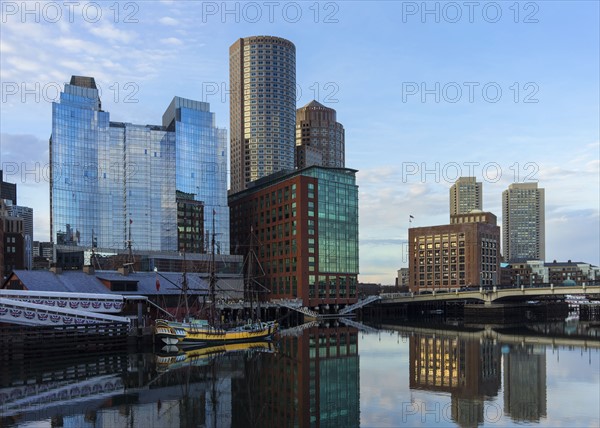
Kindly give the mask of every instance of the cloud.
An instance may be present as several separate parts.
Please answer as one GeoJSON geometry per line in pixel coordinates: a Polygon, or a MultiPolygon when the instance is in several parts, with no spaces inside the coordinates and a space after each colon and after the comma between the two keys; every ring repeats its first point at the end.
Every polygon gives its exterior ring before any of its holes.
{"type": "Polygon", "coordinates": [[[161,43],[169,45],[180,46],[178,45],[183,45],[183,41],[180,40],[180,39],[173,37],[168,37],[170,38],[162,39],[161,38],[161,43]]]}
{"type": "Polygon", "coordinates": [[[125,31],[119,29],[114,25],[109,22],[105,21],[103,22],[94,24],[90,24],[88,31],[92,34],[99,38],[104,39],[110,42],[121,42],[127,44],[131,43],[137,36],[135,32],[131,31],[125,31]]]}
{"type": "Polygon", "coordinates": [[[171,17],[163,17],[159,19],[159,23],[169,26],[179,26],[180,24],[181,23],[177,20],[171,17]]]}
{"type": "Polygon", "coordinates": [[[84,52],[87,50],[94,50],[98,48],[96,44],[88,41],[76,38],[66,37],[60,37],[49,42],[62,50],[63,49],[68,52],[76,53],[80,52],[84,52]]]}
{"type": "Polygon", "coordinates": [[[14,134],[0,133],[0,160],[6,173],[6,164],[16,165],[40,163],[48,163],[49,157],[49,144],[48,140],[44,140],[29,134],[14,134]]]}

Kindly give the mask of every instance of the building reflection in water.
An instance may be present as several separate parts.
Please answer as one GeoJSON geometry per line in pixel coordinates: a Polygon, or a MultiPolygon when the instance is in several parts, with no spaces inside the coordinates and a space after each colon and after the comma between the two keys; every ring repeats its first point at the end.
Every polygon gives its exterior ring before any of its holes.
{"type": "Polygon", "coordinates": [[[417,334],[410,337],[409,342],[410,366],[410,388],[438,392],[451,393],[451,418],[460,426],[476,426],[484,421],[484,405],[486,398],[497,396],[501,383],[501,356],[500,347],[491,341],[483,340],[466,340],[451,336],[441,336],[421,334],[417,334]]]}
{"type": "Polygon", "coordinates": [[[91,356],[75,359],[35,360],[19,359],[0,366],[0,426],[16,426],[35,421],[47,421],[51,426],[94,427],[186,427],[190,426],[219,427],[359,427],[359,363],[357,330],[349,327],[325,328],[311,327],[297,337],[283,337],[274,353],[272,347],[259,347],[237,352],[188,352],[165,358],[150,354],[116,354],[91,356]]]}
{"type": "Polygon", "coordinates": [[[531,422],[538,422],[547,415],[546,378],[546,361],[545,346],[524,345],[526,346],[503,346],[504,393],[504,414],[510,416],[514,421],[531,422]]]}
{"type": "Polygon", "coordinates": [[[350,327],[326,328],[313,327],[306,330],[299,337],[283,337],[279,343],[279,352],[269,355],[246,366],[245,376],[234,379],[233,426],[246,427],[284,427],[288,426],[311,427],[359,427],[359,375],[358,330],[350,327]]]}

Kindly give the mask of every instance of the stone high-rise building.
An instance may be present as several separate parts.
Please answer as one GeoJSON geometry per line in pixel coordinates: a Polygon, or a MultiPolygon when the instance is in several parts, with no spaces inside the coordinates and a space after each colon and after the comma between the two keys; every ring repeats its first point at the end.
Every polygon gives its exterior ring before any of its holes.
{"type": "Polygon", "coordinates": [[[538,187],[538,183],[513,183],[502,193],[502,207],[503,215],[502,226],[504,259],[509,262],[517,262],[531,260],[544,260],[545,256],[545,190],[538,187]]]}
{"type": "Polygon", "coordinates": [[[465,214],[473,210],[482,210],[482,182],[476,182],[476,177],[459,177],[450,189],[450,215],[465,214]]]}
{"type": "Polygon", "coordinates": [[[296,111],[296,168],[301,169],[312,165],[345,168],[345,139],[344,128],[336,119],[336,111],[314,100],[296,111]]]}
{"type": "Polygon", "coordinates": [[[231,172],[230,192],[235,193],[246,189],[249,182],[282,170],[288,170],[294,168],[296,96],[296,72],[295,45],[289,41],[282,38],[270,36],[253,36],[239,39],[230,48],[230,85],[231,91],[230,112],[231,172]]]}

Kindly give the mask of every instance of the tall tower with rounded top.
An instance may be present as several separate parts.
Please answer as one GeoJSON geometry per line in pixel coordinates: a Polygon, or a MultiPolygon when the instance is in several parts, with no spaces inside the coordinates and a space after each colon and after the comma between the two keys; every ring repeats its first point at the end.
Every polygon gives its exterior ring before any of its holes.
{"type": "Polygon", "coordinates": [[[231,165],[230,192],[235,193],[247,188],[248,183],[278,171],[294,168],[296,105],[296,72],[295,45],[286,39],[270,36],[252,36],[237,40],[230,48],[230,141],[231,165]]]}

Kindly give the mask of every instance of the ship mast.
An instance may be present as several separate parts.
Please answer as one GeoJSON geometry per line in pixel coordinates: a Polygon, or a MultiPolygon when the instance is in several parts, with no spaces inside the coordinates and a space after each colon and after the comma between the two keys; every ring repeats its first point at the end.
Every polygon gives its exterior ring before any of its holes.
{"type": "Polygon", "coordinates": [[[185,304],[185,309],[184,322],[188,322],[189,324],[189,316],[190,310],[189,312],[188,295],[188,285],[187,276],[185,250],[183,252],[183,269],[182,286],[182,290],[184,298],[185,304]]]}
{"type": "Polygon", "coordinates": [[[210,270],[209,283],[209,291],[211,302],[211,312],[210,316],[211,320],[211,324],[214,326],[216,325],[216,304],[215,289],[216,285],[215,260],[215,210],[213,209],[212,225],[211,248],[210,270]]]}

